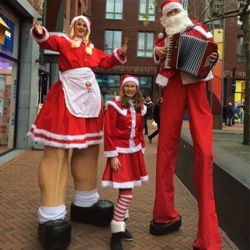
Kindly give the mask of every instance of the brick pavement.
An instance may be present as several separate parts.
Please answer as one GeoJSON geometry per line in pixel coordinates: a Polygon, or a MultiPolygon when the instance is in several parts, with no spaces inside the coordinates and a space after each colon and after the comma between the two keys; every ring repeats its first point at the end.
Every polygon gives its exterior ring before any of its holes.
{"type": "MultiPolygon", "coordinates": [[[[42,157],[43,151],[36,151],[28,150],[22,154],[0,166],[0,249],[3,250],[38,250],[42,249],[38,239],[36,212],[39,206],[40,194],[37,182],[37,172],[39,163],[42,157]]],[[[168,235],[162,236],[154,236],[149,234],[149,224],[152,216],[155,188],[155,161],[156,155],[157,137],[155,137],[152,144],[149,144],[146,137],[146,151],[145,158],[147,165],[150,180],[141,187],[135,188],[132,201],[129,208],[130,212],[130,217],[127,226],[135,238],[132,242],[123,241],[124,250],[137,250],[142,249],[146,250],[150,249],[157,250],[163,249],[168,250],[179,250],[190,249],[196,235],[198,213],[196,200],[179,180],[175,177],[176,199],[175,204],[183,219],[182,227],[177,231],[168,235]]],[[[68,250],[78,249],[87,250],[104,250],[109,249],[110,233],[109,227],[101,228],[89,225],[72,222],[72,241],[68,250]]],[[[109,199],[115,202],[117,197],[117,191],[110,188],[101,188],[100,181],[105,164],[105,160],[103,156],[103,149],[101,145],[101,150],[99,158],[98,191],[102,199],[109,199]]],[[[69,219],[69,208],[74,194],[72,178],[70,179],[66,195],[67,216],[66,219],[69,219]]],[[[222,230],[223,250],[238,249],[222,230]]],[[[149,124],[149,132],[154,131],[149,124]]]]}

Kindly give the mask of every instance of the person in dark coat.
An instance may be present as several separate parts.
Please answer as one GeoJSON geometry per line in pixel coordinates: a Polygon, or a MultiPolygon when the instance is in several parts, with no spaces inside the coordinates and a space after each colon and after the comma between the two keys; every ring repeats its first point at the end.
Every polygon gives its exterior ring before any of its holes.
{"type": "Polygon", "coordinates": [[[157,130],[155,130],[152,134],[148,136],[149,142],[152,143],[152,139],[159,133],[160,125],[160,109],[162,102],[163,98],[161,97],[160,97],[157,104],[155,105],[153,114],[154,118],[154,120],[157,124],[157,130]]]}
{"type": "Polygon", "coordinates": [[[232,104],[230,101],[229,104],[227,106],[227,118],[228,118],[227,122],[227,126],[231,126],[232,124],[233,117],[234,115],[234,111],[232,105],[232,104]]]}
{"type": "Polygon", "coordinates": [[[225,124],[226,126],[227,124],[227,106],[225,102],[223,105],[223,121],[225,124]]]}
{"type": "Polygon", "coordinates": [[[153,102],[151,101],[151,97],[149,96],[147,96],[146,101],[144,104],[147,108],[147,112],[144,116],[144,135],[148,135],[148,127],[147,123],[148,117],[152,118],[151,117],[153,109],[153,102]]]}

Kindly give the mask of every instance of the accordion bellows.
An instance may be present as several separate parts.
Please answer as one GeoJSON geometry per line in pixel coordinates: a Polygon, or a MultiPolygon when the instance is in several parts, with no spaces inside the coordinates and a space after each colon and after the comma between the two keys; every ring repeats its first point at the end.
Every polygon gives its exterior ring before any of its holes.
{"type": "Polygon", "coordinates": [[[165,68],[178,69],[190,74],[201,78],[205,78],[207,76],[213,65],[210,61],[210,57],[209,57],[212,53],[217,51],[217,44],[211,41],[202,39],[185,33],[178,33],[170,37],[169,43],[169,47],[166,58],[165,63],[165,68]]]}

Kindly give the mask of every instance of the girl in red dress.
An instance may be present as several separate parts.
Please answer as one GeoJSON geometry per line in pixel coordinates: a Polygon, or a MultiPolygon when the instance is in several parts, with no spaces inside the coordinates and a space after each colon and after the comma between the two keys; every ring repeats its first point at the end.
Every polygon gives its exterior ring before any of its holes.
{"type": "Polygon", "coordinates": [[[106,187],[110,186],[119,190],[118,200],[114,210],[114,216],[111,222],[111,229],[112,235],[110,245],[112,249],[122,249],[121,238],[132,240],[132,236],[126,229],[125,221],[128,217],[128,205],[132,198],[132,189],[136,186],[141,186],[141,181],[147,181],[148,177],[144,159],[145,145],[143,133],[144,123],[144,116],[146,112],[146,106],[143,105],[143,98],[141,93],[139,90],[139,83],[138,78],[128,75],[124,75],[121,80],[121,88],[120,95],[111,100],[106,103],[105,123],[104,124],[104,154],[107,158],[107,162],[102,181],[102,186],[106,187]]]}

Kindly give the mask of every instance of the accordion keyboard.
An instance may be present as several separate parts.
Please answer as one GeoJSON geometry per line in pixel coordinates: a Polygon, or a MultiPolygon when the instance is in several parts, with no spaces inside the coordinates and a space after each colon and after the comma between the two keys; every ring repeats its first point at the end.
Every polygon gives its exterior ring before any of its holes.
{"type": "Polygon", "coordinates": [[[170,66],[171,58],[172,50],[173,36],[168,36],[164,39],[166,39],[166,44],[165,42],[167,50],[167,51],[166,55],[164,68],[170,69],[171,68],[170,66]]]}

